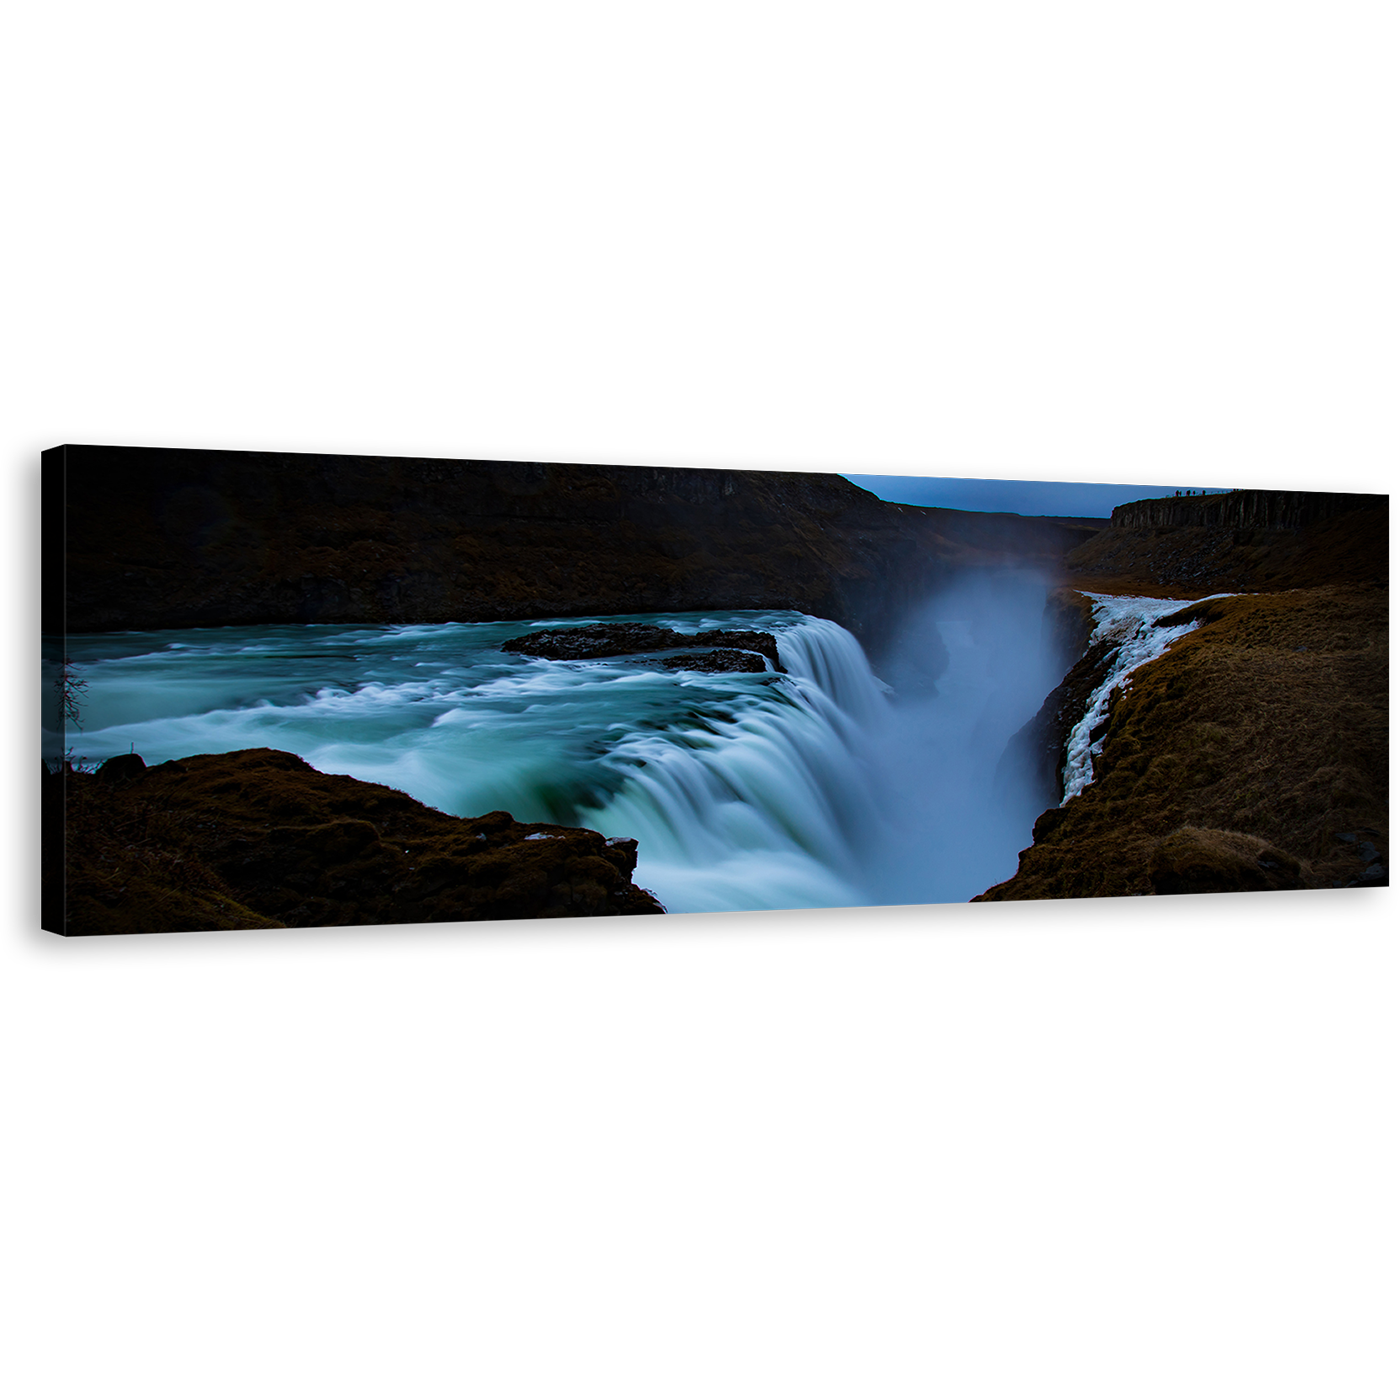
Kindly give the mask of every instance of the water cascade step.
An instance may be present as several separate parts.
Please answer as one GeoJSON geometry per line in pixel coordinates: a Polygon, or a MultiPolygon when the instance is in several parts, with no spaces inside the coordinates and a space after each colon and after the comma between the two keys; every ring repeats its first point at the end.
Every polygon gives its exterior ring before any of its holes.
{"type": "MultiPolygon", "coordinates": [[[[1036,658],[1035,633],[1045,589],[1023,581],[1005,585],[995,599],[952,596],[936,603],[912,636],[935,637],[939,688],[910,702],[876,678],[857,640],[834,622],[793,612],[739,611],[419,626],[263,626],[69,636],[67,652],[88,683],[80,731],[66,735],[75,757],[94,762],[135,751],[151,766],[176,757],[263,747],[295,752],[318,770],[389,785],[454,816],[507,810],[519,821],[581,826],[640,842],[636,883],[653,891],[670,912],[835,906],[968,898],[1012,871],[1036,813],[992,811],[990,775],[1009,735],[1031,715],[1053,680],[1036,658]],[[605,623],[664,627],[687,637],[718,631],[770,634],[782,669],[725,671],[686,668],[682,655],[560,659],[501,649],[524,634],[605,623]]],[[[64,745],[55,720],[45,733],[53,757],[64,745]]]]}

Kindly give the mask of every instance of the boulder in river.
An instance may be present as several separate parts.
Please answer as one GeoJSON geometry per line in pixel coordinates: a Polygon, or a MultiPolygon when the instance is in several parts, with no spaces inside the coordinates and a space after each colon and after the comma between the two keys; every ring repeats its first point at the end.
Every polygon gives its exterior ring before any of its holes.
{"type": "MultiPolygon", "coordinates": [[[[600,659],[684,649],[720,649],[726,652],[743,651],[767,658],[777,671],[782,671],[776,640],[772,633],[734,629],[716,629],[690,634],[657,625],[637,623],[601,623],[543,630],[501,642],[501,650],[552,659],[573,660],[600,659]]],[[[712,651],[709,663],[688,668],[713,671],[764,670],[764,665],[741,665],[719,659],[721,651],[712,651]]],[[[662,663],[675,669],[686,664],[685,657],[662,663]]]]}
{"type": "Polygon", "coordinates": [[[729,649],[717,649],[703,652],[689,652],[662,658],[658,663],[664,668],[674,670],[687,670],[708,673],[727,673],[763,672],[767,669],[762,657],[752,652],[729,649]]]}

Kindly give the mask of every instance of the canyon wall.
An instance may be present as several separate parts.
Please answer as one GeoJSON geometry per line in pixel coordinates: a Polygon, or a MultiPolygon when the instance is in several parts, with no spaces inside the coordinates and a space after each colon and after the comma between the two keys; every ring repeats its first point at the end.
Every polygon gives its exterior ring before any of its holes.
{"type": "Polygon", "coordinates": [[[1107,717],[1095,732],[1104,745],[1091,786],[1059,806],[1066,738],[1112,661],[1112,643],[1089,644],[1038,714],[1009,744],[1006,764],[1029,764],[1048,803],[1015,875],[978,898],[1005,900],[1376,885],[1388,882],[1388,497],[1296,492],[1234,492],[1227,495],[1138,501],[1115,509],[1111,526],[1067,555],[1069,587],[1053,595],[1047,621],[1074,622],[1073,603],[1087,592],[1189,598],[1230,594],[1193,610],[1202,625],[1136,674],[1129,689],[1115,692],[1107,717]]]}
{"type": "Polygon", "coordinates": [[[1249,530],[1295,530],[1352,511],[1374,506],[1380,498],[1369,495],[1322,492],[1237,490],[1226,493],[1198,496],[1156,498],[1127,503],[1114,508],[1111,519],[1113,527],[1124,529],[1147,529],[1186,526],[1249,530]]]}
{"type": "Polygon", "coordinates": [[[832,474],[68,446],[45,454],[46,492],[62,493],[66,551],[63,590],[53,589],[44,630],[92,631],[280,623],[427,623],[710,609],[792,608],[839,622],[877,652],[907,610],[953,569],[1015,560],[1057,570],[1066,550],[1094,535],[1105,521],[1026,518],[891,504],[832,474]]]}
{"type": "MultiPolygon", "coordinates": [[[[1090,785],[1063,806],[1050,806],[1035,823],[1033,844],[1021,852],[1017,874],[978,897],[989,901],[1376,885],[1388,882],[1388,591],[1371,585],[1335,586],[1241,595],[1211,602],[1201,610],[1202,625],[1133,675],[1131,687],[1115,692],[1102,730],[1104,745],[1090,785]]],[[[1053,695],[1038,726],[1029,726],[1024,743],[1051,736],[1034,754],[1055,765],[1053,695]]],[[[1098,660],[1091,649],[1065,682],[1067,691],[1098,660]]]]}
{"type": "Polygon", "coordinates": [[[1250,491],[1211,497],[1169,498],[1131,503],[1114,509],[1112,524],[1066,555],[1066,582],[1086,591],[1194,598],[1220,591],[1260,592],[1338,584],[1388,584],[1389,543],[1387,495],[1250,491]]]}

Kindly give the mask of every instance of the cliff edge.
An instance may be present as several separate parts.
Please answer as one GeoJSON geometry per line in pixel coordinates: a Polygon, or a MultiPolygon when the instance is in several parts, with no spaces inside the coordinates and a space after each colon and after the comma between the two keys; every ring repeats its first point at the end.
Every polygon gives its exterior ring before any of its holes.
{"type": "MultiPolygon", "coordinates": [[[[977,897],[986,901],[1349,886],[1388,882],[1388,592],[1375,586],[1335,586],[1222,598],[1202,606],[1200,626],[1132,676],[1130,686],[1113,692],[1092,783],[1063,806],[1050,806],[1035,823],[1033,844],[1021,852],[1017,875],[977,897]]],[[[1091,648],[1080,667],[1097,665],[1091,648]]]]}
{"type": "Polygon", "coordinates": [[[64,843],[63,859],[46,852],[45,927],[77,935],[253,928],[650,914],[666,912],[653,896],[632,883],[638,844],[584,829],[515,821],[504,811],[463,819],[434,810],[389,787],[316,771],[296,755],[268,748],[180,759],[149,768],[134,754],[108,760],[97,772],[45,775],[46,839],[64,843]]]}
{"type": "Polygon", "coordinates": [[[1388,882],[1388,497],[1324,493],[1239,491],[1218,495],[1137,501],[1115,508],[1110,526],[1066,556],[1071,585],[1052,595],[1047,621],[1063,631],[1080,619],[1086,639],[1074,664],[1034,719],[1010,742],[1004,764],[1031,773],[1047,804],[1014,876],[978,897],[999,900],[1375,885],[1388,882]],[[1106,680],[1118,646],[1110,639],[1088,640],[1088,593],[1200,599],[1230,593],[1162,620],[1196,620],[1201,624],[1111,694],[1108,713],[1090,736],[1103,745],[1090,786],[1061,806],[1067,737],[1085,715],[1088,697],[1106,680]]]}
{"type": "Polygon", "coordinates": [[[1350,583],[1387,585],[1389,562],[1388,497],[1323,493],[1240,491],[1216,496],[1172,498],[1135,502],[1115,508],[1109,527],[1073,549],[1066,556],[1067,583],[1083,591],[1191,597],[1224,591],[1262,592],[1350,583]]]}
{"type": "Polygon", "coordinates": [[[1152,498],[1126,503],[1112,509],[1111,528],[1133,530],[1188,526],[1235,530],[1298,530],[1331,518],[1374,507],[1379,499],[1373,495],[1306,491],[1238,490],[1208,495],[1152,498]]]}
{"type": "Polygon", "coordinates": [[[699,610],[788,608],[836,620],[876,650],[913,605],[953,569],[1016,560],[1058,570],[1066,550],[1092,537],[1105,522],[1027,518],[891,504],[833,474],[70,446],[45,453],[45,480],[64,492],[66,592],[55,590],[43,626],[50,633],[278,623],[436,623],[699,610]]]}

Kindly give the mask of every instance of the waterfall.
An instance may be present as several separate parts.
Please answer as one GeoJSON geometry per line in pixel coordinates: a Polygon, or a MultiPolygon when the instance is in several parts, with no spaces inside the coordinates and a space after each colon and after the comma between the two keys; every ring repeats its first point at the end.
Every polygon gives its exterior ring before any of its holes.
{"type": "Polygon", "coordinates": [[[525,630],[579,625],[599,619],[381,627],[269,626],[69,637],[68,650],[90,687],[76,753],[95,761],[133,748],[151,764],[183,756],[265,746],[295,752],[317,769],[389,785],[444,811],[466,816],[506,809],[518,820],[585,826],[640,842],[636,879],[673,912],[837,906],[968,898],[1010,871],[1030,829],[1008,825],[987,792],[999,751],[1052,685],[1029,663],[1031,614],[1037,625],[1044,592],[1002,580],[991,595],[949,594],[910,633],[924,676],[939,670],[938,694],[895,695],[875,676],[857,640],[834,622],[790,612],[642,615],[627,619],[691,633],[720,627],[773,633],[784,671],[713,674],[665,668],[647,655],[585,662],[548,659],[504,651],[500,644],[525,630]]]}
{"type": "Polygon", "coordinates": [[[778,633],[779,654],[783,665],[791,675],[809,683],[844,715],[864,726],[878,723],[884,712],[887,687],[875,678],[863,650],[854,636],[834,622],[809,616],[802,627],[778,633]]]}
{"type": "Polygon", "coordinates": [[[632,737],[613,750],[615,761],[638,764],[614,798],[602,808],[579,813],[581,821],[610,835],[633,835],[639,839],[638,883],[655,891],[668,908],[693,911],[861,905],[874,897],[859,861],[860,834],[877,819],[866,751],[870,728],[887,702],[856,639],[832,621],[805,617],[778,633],[779,656],[788,676],[768,689],[769,702],[732,721],[715,720],[674,733],[632,737]]]}
{"type": "Polygon", "coordinates": [[[877,903],[963,902],[1016,872],[1019,850],[1030,843],[1032,823],[1044,805],[1025,770],[1004,771],[1000,784],[996,775],[1011,736],[1035,714],[1063,667],[1043,629],[1047,581],[1033,572],[1009,569],[966,574],[928,602],[901,628],[902,642],[888,662],[901,688],[871,744],[878,821],[867,829],[861,859],[877,903]]]}
{"type": "MultiPolygon", "coordinates": [[[[893,698],[877,679],[856,639],[833,622],[812,618],[778,634],[780,657],[789,674],[782,703],[736,723],[631,739],[614,756],[645,761],[609,803],[581,818],[609,835],[636,835],[642,852],[637,878],[673,909],[752,909],[758,896],[778,907],[965,900],[1013,873],[1041,805],[1025,774],[998,789],[993,778],[1009,738],[1032,716],[1056,681],[1059,661],[1042,636],[1045,582],[1033,574],[1005,571],[962,582],[931,601],[908,628],[914,646],[936,653],[937,691],[893,698]]],[[[892,657],[898,673],[915,674],[920,657],[892,657]]]]}

